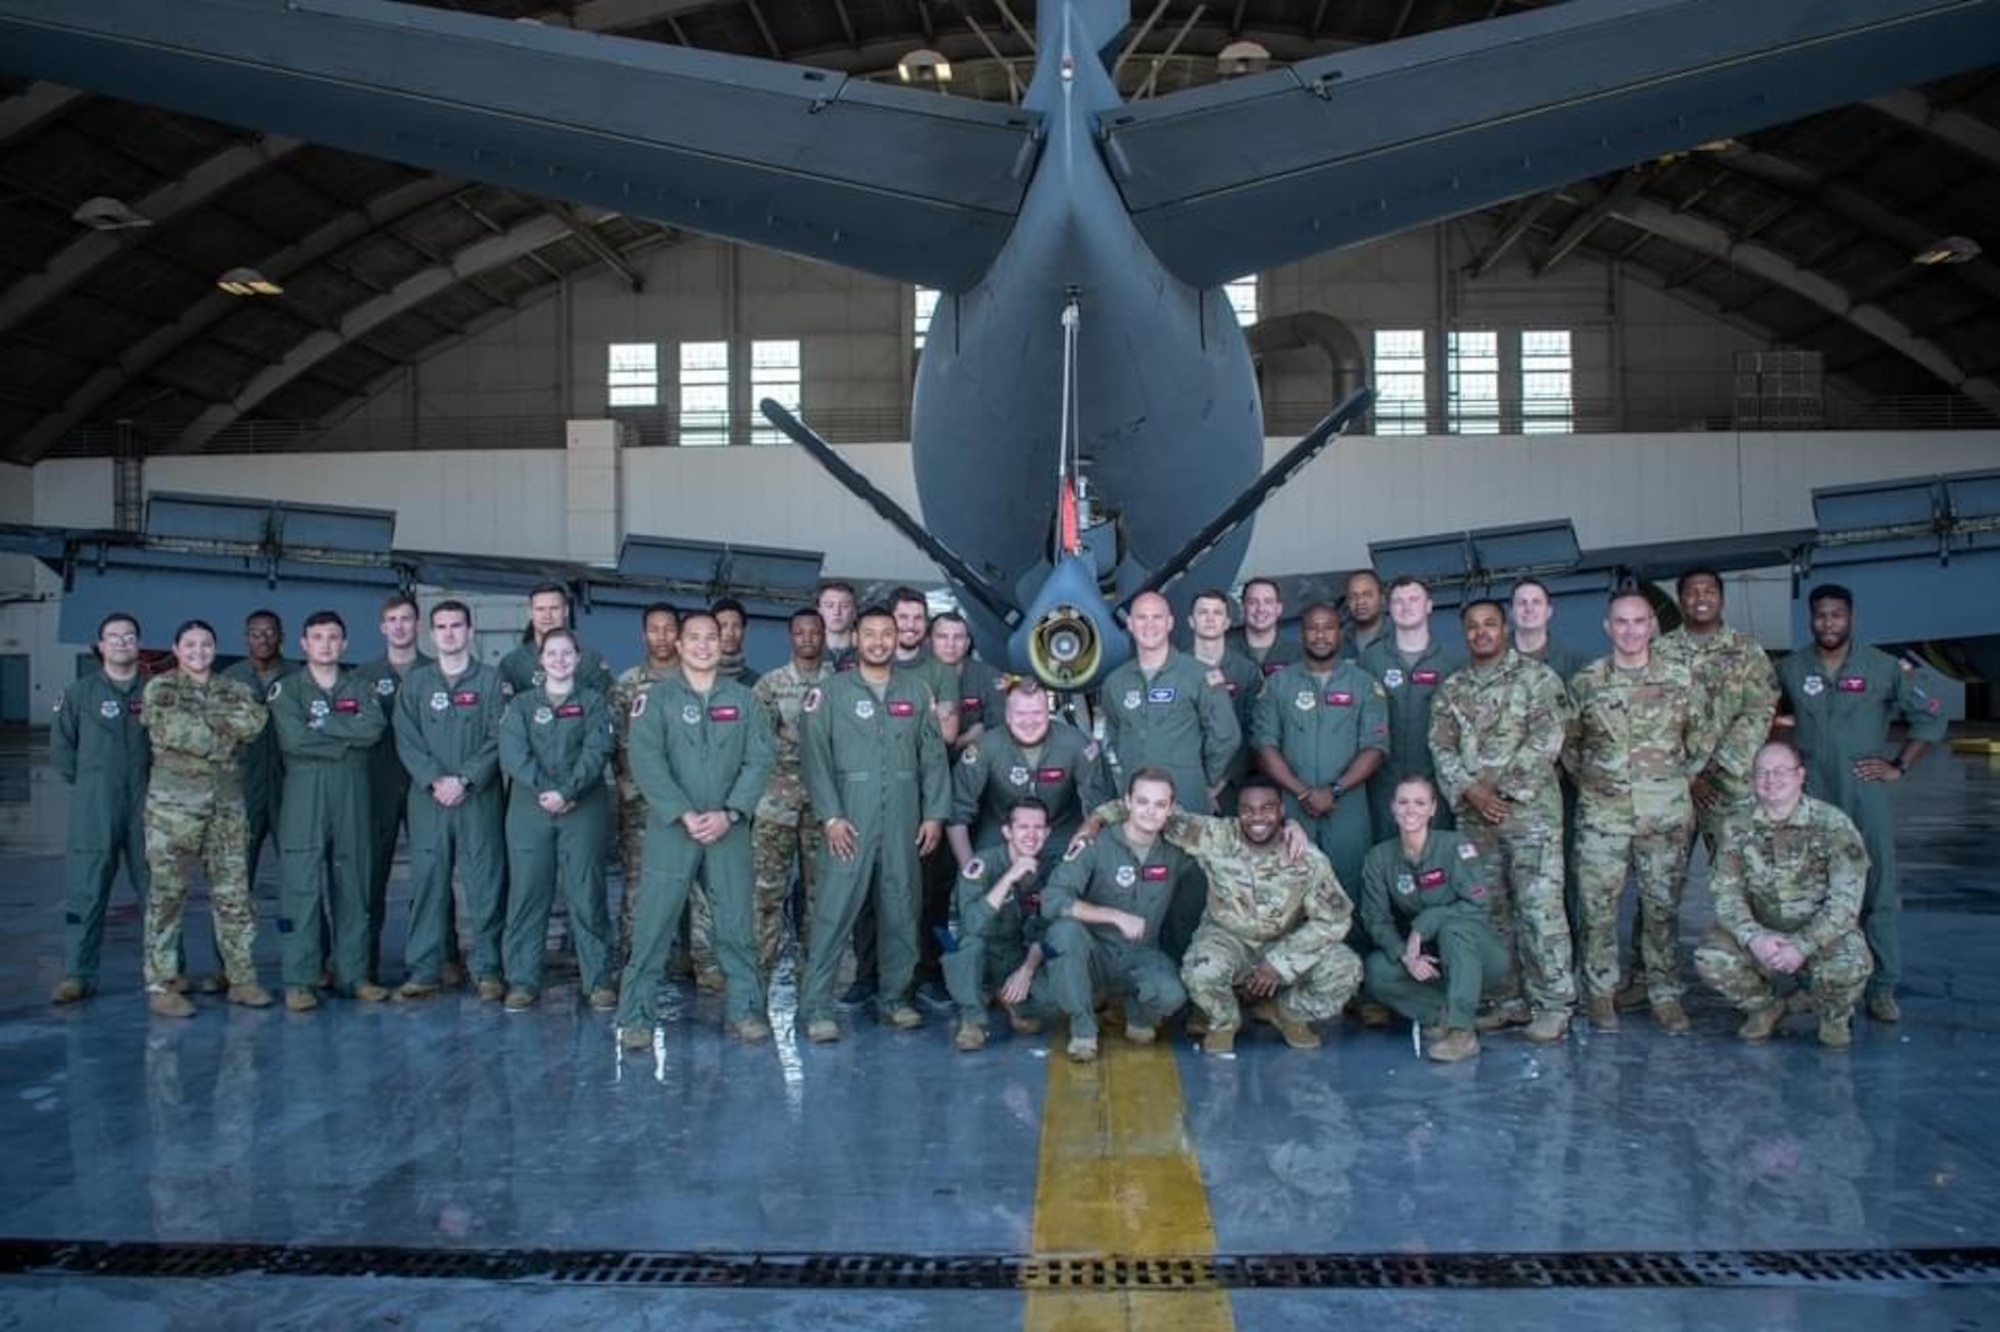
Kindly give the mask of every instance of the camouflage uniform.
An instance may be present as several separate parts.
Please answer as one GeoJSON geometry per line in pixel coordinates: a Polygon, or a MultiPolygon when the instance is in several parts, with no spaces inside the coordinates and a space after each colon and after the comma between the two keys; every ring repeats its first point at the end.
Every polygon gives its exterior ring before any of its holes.
{"type": "Polygon", "coordinates": [[[1183,1007],[1187,998],[1177,962],[1161,949],[1162,928],[1184,891],[1179,884],[1200,879],[1187,855],[1161,837],[1142,855],[1129,844],[1122,828],[1114,828],[1066,853],[1041,896],[1049,996],[1068,1016],[1072,1040],[1094,1039],[1098,1031],[1095,1004],[1098,997],[1123,997],[1127,1024],[1151,1028],[1183,1007]],[[1083,923],[1070,913],[1078,901],[1128,912],[1142,918],[1146,926],[1140,941],[1129,941],[1111,925],[1083,923]]]}
{"type": "Polygon", "coordinates": [[[1680,998],[1679,911],[1689,842],[1696,820],[1688,781],[1703,768],[1710,750],[1688,665],[1677,656],[1653,650],[1643,668],[1620,669],[1609,655],[1589,665],[1571,683],[1576,722],[1562,760],[1580,790],[1577,847],[1581,924],[1581,981],[1586,998],[1611,999],[1619,980],[1616,931],[1618,904],[1630,865],[1640,888],[1639,948],[1648,996],[1654,1006],[1680,998]]]}
{"type": "Polygon", "coordinates": [[[1370,851],[1363,868],[1362,923],[1377,949],[1364,961],[1368,996],[1414,1021],[1454,1030],[1471,1030],[1481,995],[1504,987],[1512,967],[1506,946],[1495,928],[1488,903],[1492,881],[1489,864],[1474,844],[1439,829],[1430,829],[1421,852],[1414,859],[1405,854],[1399,837],[1385,840],[1370,851]],[[1411,930],[1432,944],[1442,975],[1422,983],[1409,974],[1401,959],[1411,930]]]}
{"type": "Polygon", "coordinates": [[[756,952],[750,828],[743,825],[764,791],[776,753],[769,717],[746,685],[719,676],[707,691],[698,691],[678,672],[638,697],[630,720],[629,755],[634,780],[646,796],[651,824],[646,837],[651,848],[641,882],[632,956],[626,968],[617,1022],[621,1028],[650,1027],[659,1019],[655,992],[687,890],[698,873],[708,882],[716,914],[718,959],[725,978],[725,1019],[733,1024],[765,1018],[766,997],[756,952]],[[726,810],[734,825],[721,840],[705,845],[694,841],[680,820],[690,812],[726,810]]]}
{"type": "Polygon", "coordinates": [[[151,757],[143,719],[143,678],[120,683],[99,671],[70,683],[56,707],[50,735],[51,761],[59,776],[72,790],[69,804],[65,885],[66,934],[64,976],[94,988],[98,977],[103,924],[113,881],[121,860],[138,902],[144,907],[149,893],[144,811],[151,757]]]}
{"type": "MultiPolygon", "coordinates": [[[[608,696],[608,706],[618,733],[612,768],[617,798],[617,831],[621,889],[618,935],[619,966],[630,957],[635,906],[643,871],[643,849],[648,815],[643,794],[631,776],[628,754],[630,721],[638,698],[657,681],[678,676],[678,668],[671,666],[656,670],[649,662],[642,662],[619,675],[608,696]]],[[[706,924],[707,902],[699,884],[695,884],[690,895],[690,906],[706,924]]]]}
{"type": "MultiPolygon", "coordinates": [[[[246,865],[254,885],[263,844],[277,835],[284,781],[284,762],[275,727],[267,727],[261,735],[240,751],[238,762],[246,815],[246,865]]],[[[269,673],[260,673],[249,658],[237,661],[221,673],[224,677],[242,683],[261,701],[274,683],[298,669],[297,665],[278,659],[269,673]]]]}
{"type": "Polygon", "coordinates": [[[387,884],[393,870],[394,853],[399,833],[407,834],[407,805],[411,780],[399,757],[394,722],[398,690],[410,673],[430,660],[420,654],[400,673],[386,657],[359,666],[356,673],[374,688],[380,708],[391,722],[369,755],[369,818],[372,835],[368,898],[368,974],[374,980],[379,968],[380,942],[386,911],[387,884]]]}
{"type": "Polygon", "coordinates": [[[596,992],[612,984],[610,924],[603,889],[610,814],[605,772],[616,738],[604,694],[580,684],[560,701],[550,698],[542,685],[513,696],[501,721],[500,765],[511,781],[505,828],[509,859],[508,907],[502,945],[505,980],[511,988],[539,994],[548,923],[559,885],[567,905],[583,991],[596,992]],[[554,790],[574,806],[560,815],[550,815],[537,804],[540,793],[554,790]]]}
{"type": "Polygon", "coordinates": [[[816,889],[815,865],[823,846],[823,827],[811,808],[804,781],[800,745],[800,709],[807,692],[826,681],[833,671],[825,662],[809,677],[792,661],[760,677],[752,692],[773,726],[776,759],[754,815],[752,845],[758,949],[761,970],[767,979],[776,968],[783,930],[784,908],[796,871],[803,893],[797,917],[800,954],[802,958],[816,889]]]}
{"type": "Polygon", "coordinates": [[[1429,741],[1442,793],[1454,804],[1460,834],[1479,849],[1494,871],[1489,902],[1496,926],[1516,962],[1534,1012],[1569,1012],[1575,1000],[1571,933],[1564,906],[1563,808],[1557,770],[1571,718],[1568,694],[1554,671],[1509,649],[1490,667],[1469,666],[1446,681],[1433,704],[1429,741]],[[1463,798],[1473,786],[1488,784],[1509,805],[1507,820],[1495,827],[1463,798]]]}
{"type": "Polygon", "coordinates": [[[1875,648],[1854,643],[1838,671],[1825,672],[1812,646],[1792,652],[1779,666],[1786,710],[1796,717],[1795,741],[1805,760],[1808,792],[1842,809],[1860,829],[1870,862],[1860,922],[1875,962],[1870,993],[1892,993],[1902,974],[1897,919],[1900,912],[1889,782],[1862,781],[1853,771],[1855,761],[1884,754],[1892,720],[1906,721],[1911,739],[1938,743],[1947,731],[1939,701],[1922,687],[1913,671],[1875,648]]]}
{"type": "Polygon", "coordinates": [[[1050,869],[1083,820],[1086,810],[1114,796],[1099,760],[1099,747],[1081,732],[1061,722],[1052,722],[1041,744],[1023,747],[1003,725],[962,750],[952,770],[953,792],[952,824],[965,827],[974,844],[996,837],[1014,806],[1033,796],[1048,807],[1049,834],[1042,859],[1045,872],[1050,869]]]}
{"type": "Polygon", "coordinates": [[[1754,939],[1768,932],[1786,935],[1805,955],[1809,994],[1821,1019],[1848,1018],[1865,990],[1873,965],[1858,921],[1867,878],[1868,857],[1859,831],[1839,808],[1805,795],[1787,818],[1775,821],[1759,805],[1727,826],[1710,881],[1717,923],[1703,936],[1694,957],[1701,978],[1744,1012],[1765,1009],[1779,1000],[1768,973],[1749,950],[1754,939]]]}
{"type": "MultiPolygon", "coordinates": [[[[1393,628],[1362,653],[1356,663],[1383,685],[1388,701],[1390,742],[1387,760],[1376,770],[1368,785],[1374,836],[1378,842],[1396,834],[1391,808],[1395,786],[1409,776],[1436,777],[1430,747],[1430,713],[1437,691],[1451,674],[1464,665],[1462,649],[1449,648],[1435,638],[1412,660],[1397,648],[1393,628]]],[[[1440,808],[1436,825],[1449,829],[1453,821],[1448,805],[1440,808]]]]}
{"type": "Polygon", "coordinates": [[[502,975],[501,946],[505,904],[505,849],[498,744],[505,703],[497,668],[472,659],[463,674],[448,678],[439,662],[425,661],[411,671],[397,699],[394,726],[400,758],[411,778],[408,809],[411,903],[405,957],[408,978],[420,984],[437,984],[455,939],[453,870],[462,877],[471,944],[472,976],[479,981],[498,981],[502,975]],[[447,808],[433,799],[431,784],[448,775],[463,780],[467,791],[461,804],[447,808]]]}
{"type": "Polygon", "coordinates": [[[370,843],[368,779],[369,753],[388,724],[369,679],[343,671],[331,689],[321,689],[307,667],[272,685],[266,701],[285,762],[285,788],[278,831],[282,870],[279,923],[284,985],[303,990],[318,984],[326,954],[324,930],[332,929],[332,968],[338,986],[350,993],[367,982],[367,901],[370,843]]]}
{"type": "Polygon", "coordinates": [[[1294,863],[1286,864],[1280,842],[1257,848],[1244,840],[1237,820],[1175,812],[1163,831],[1163,839],[1192,855],[1209,881],[1205,914],[1182,960],[1180,976],[1191,1000],[1206,1014],[1213,1030],[1235,1029],[1242,1024],[1236,990],[1261,963],[1268,963],[1282,979],[1275,998],[1282,1015],[1305,1024],[1337,1016],[1362,983],[1362,962],[1345,944],[1354,910],[1323,853],[1310,848],[1294,863]]]}
{"type": "Polygon", "coordinates": [[[931,691],[921,680],[897,668],[879,691],[858,670],[834,675],[808,693],[801,705],[801,764],[810,803],[825,821],[846,819],[853,825],[855,856],[842,860],[825,847],[816,867],[820,890],[809,921],[809,947],[798,1002],[798,1018],[805,1023],[831,1019],[835,974],[864,902],[875,899],[881,1000],[890,1006],[907,1002],[919,952],[917,932],[921,906],[920,860],[915,843],[921,821],[945,822],[951,808],[948,764],[931,691]]]}
{"type": "Polygon", "coordinates": [[[146,803],[146,841],[152,888],[145,907],[145,979],[149,986],[169,984],[179,973],[188,861],[200,859],[208,877],[217,946],[230,986],[253,986],[257,979],[253,953],[256,926],[245,857],[248,841],[237,760],[239,749],[265,731],[268,711],[241,682],[215,675],[203,686],[175,673],[149,681],[143,696],[143,715],[154,759],[146,803]]]}
{"type": "MultiPolygon", "coordinates": [[[[1269,678],[1256,702],[1249,734],[1252,749],[1277,749],[1299,780],[1311,787],[1331,787],[1362,752],[1372,749],[1386,754],[1390,745],[1387,700],[1381,685],[1357,664],[1338,661],[1326,676],[1317,675],[1302,661],[1269,678]]],[[[1310,816],[1290,793],[1285,794],[1286,815],[1299,822],[1329,861],[1342,888],[1359,883],[1362,864],[1372,843],[1370,814],[1366,789],[1342,792],[1328,816],[1310,816]]]]}
{"type": "MultiPolygon", "coordinates": [[[[955,950],[943,955],[942,967],[950,997],[959,1005],[961,1020],[978,1021],[990,1000],[1028,959],[1030,948],[1039,946],[1046,926],[1041,916],[1040,871],[1019,885],[997,909],[985,899],[1011,865],[1006,845],[997,843],[978,852],[964,867],[957,879],[956,906],[959,922],[955,950]]],[[[1052,1014],[1044,984],[1033,987],[1028,998],[1012,1010],[1021,1017],[1035,1019],[1052,1014]]]]}
{"type": "Polygon", "coordinates": [[[1750,771],[1756,753],[1769,734],[1778,698],[1777,678],[1769,657],[1753,637],[1725,627],[1706,635],[1692,634],[1684,627],[1661,638],[1660,650],[1680,655],[1690,664],[1698,701],[1707,711],[1706,730],[1715,740],[1702,775],[1721,798],[1713,808],[1697,810],[1697,827],[1712,860],[1718,852],[1720,833],[1726,823],[1747,813],[1752,800],[1750,771]]]}

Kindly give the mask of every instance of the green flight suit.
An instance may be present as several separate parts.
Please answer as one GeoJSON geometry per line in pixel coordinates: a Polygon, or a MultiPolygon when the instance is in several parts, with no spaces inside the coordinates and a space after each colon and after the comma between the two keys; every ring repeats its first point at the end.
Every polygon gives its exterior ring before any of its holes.
{"type": "MultiPolygon", "coordinates": [[[[1379,683],[1359,666],[1342,660],[1325,677],[1315,676],[1305,662],[1291,664],[1267,680],[1251,716],[1250,747],[1254,750],[1277,749],[1301,781],[1312,787],[1330,787],[1363,751],[1373,749],[1386,754],[1390,746],[1387,696],[1379,683]]],[[[1284,798],[1288,816],[1298,821],[1328,859],[1344,892],[1359,885],[1362,864],[1372,844],[1369,805],[1366,788],[1345,792],[1325,818],[1310,817],[1288,792],[1284,798]]]]}
{"type": "Polygon", "coordinates": [[[501,721],[500,764],[510,783],[504,831],[509,855],[508,908],[502,943],[504,976],[509,987],[539,995],[548,923],[559,882],[567,906],[582,990],[589,994],[610,985],[611,932],[605,890],[611,811],[605,774],[616,740],[605,694],[580,684],[559,702],[540,685],[514,695],[501,721]],[[555,790],[573,807],[556,816],[538,806],[539,795],[555,790]]]}
{"type": "Polygon", "coordinates": [[[1012,679],[977,657],[968,657],[953,673],[954,693],[946,696],[955,699],[958,713],[960,737],[975,726],[982,726],[988,734],[1005,727],[1005,695],[1012,679]]]}
{"type": "Polygon", "coordinates": [[[1023,747],[1004,726],[988,730],[978,741],[963,748],[952,768],[953,802],[950,823],[967,828],[974,846],[998,837],[1002,825],[1015,806],[1032,796],[1048,807],[1049,834],[1043,856],[1044,870],[1050,869],[1090,809],[1115,795],[1099,760],[1098,746],[1076,728],[1054,721],[1039,745],[1023,747]]]}
{"type": "Polygon", "coordinates": [[[1472,1030],[1481,995],[1506,986],[1512,961],[1489,912],[1490,866],[1474,844],[1433,827],[1417,857],[1405,856],[1399,837],[1387,839],[1371,850],[1363,865],[1360,917],[1377,950],[1364,959],[1367,994],[1409,1019],[1449,1030],[1472,1030]],[[1401,963],[1406,940],[1412,929],[1433,945],[1442,976],[1419,983],[1401,963]]]}
{"type": "MultiPolygon", "coordinates": [[[[997,909],[985,899],[1009,868],[1010,858],[1005,844],[997,842],[978,852],[965,866],[956,880],[955,901],[959,923],[955,950],[943,955],[942,966],[949,994],[959,1006],[962,1021],[982,1022],[987,1004],[1027,960],[1030,948],[1040,943],[1046,924],[1041,915],[1042,869],[1019,885],[997,909]]],[[[1023,1017],[1038,1018],[1051,1013],[1044,986],[1037,985],[1013,1011],[1023,1017]]]]}
{"type": "Polygon", "coordinates": [[[751,821],[777,757],[771,719],[748,685],[719,677],[704,694],[677,671],[637,696],[632,705],[626,754],[632,778],[646,799],[648,823],[630,956],[622,981],[618,1026],[649,1027],[658,1022],[657,980],[663,971],[691,885],[698,875],[706,888],[713,918],[716,959],[724,977],[725,1020],[732,1023],[765,1017],[767,1006],[755,928],[751,821]],[[681,821],[684,814],[729,811],[734,825],[722,839],[706,846],[695,841],[681,821]]]}
{"type": "Polygon", "coordinates": [[[369,778],[371,843],[368,902],[369,978],[377,979],[388,882],[391,875],[398,834],[407,832],[407,805],[410,788],[410,776],[398,756],[395,724],[398,691],[409,673],[430,660],[421,655],[400,675],[386,657],[362,664],[355,673],[373,685],[379,705],[390,722],[370,754],[369,778]]]}
{"type": "Polygon", "coordinates": [[[271,685],[266,702],[284,761],[284,788],[277,832],[281,858],[280,931],[283,983],[290,989],[316,986],[327,954],[325,930],[332,931],[331,959],[336,988],[348,994],[367,980],[368,921],[367,901],[370,848],[369,753],[388,724],[369,680],[352,672],[342,672],[331,689],[322,689],[305,668],[271,685]]]}
{"type": "Polygon", "coordinates": [[[1295,631],[1290,631],[1281,623],[1272,644],[1260,653],[1248,643],[1246,630],[1240,626],[1228,631],[1225,637],[1226,645],[1250,661],[1258,670],[1262,677],[1268,679],[1284,667],[1302,659],[1302,649],[1295,631]]]}
{"type": "Polygon", "coordinates": [[[143,677],[116,683],[101,670],[68,684],[56,706],[50,734],[50,760],[59,777],[71,788],[65,862],[65,976],[95,987],[98,977],[104,918],[114,878],[121,863],[141,909],[145,909],[149,886],[143,815],[152,753],[143,724],[143,677]]]}
{"type": "MultiPolygon", "coordinates": [[[[1369,781],[1369,798],[1375,838],[1378,842],[1397,833],[1391,810],[1395,786],[1412,775],[1436,780],[1429,743],[1430,713],[1439,686],[1465,664],[1463,646],[1447,646],[1434,636],[1424,650],[1412,659],[1397,649],[1393,628],[1366,649],[1356,663],[1376,679],[1385,689],[1389,707],[1389,746],[1386,759],[1369,781]]],[[[1441,800],[1435,826],[1450,829],[1454,819],[1449,807],[1441,800]]]]}
{"type": "Polygon", "coordinates": [[[407,817],[412,902],[404,957],[408,980],[436,985],[455,944],[453,872],[463,881],[471,942],[471,975],[478,981],[498,981],[502,975],[501,946],[505,915],[505,852],[499,739],[507,702],[497,668],[472,658],[461,675],[448,678],[439,662],[425,659],[410,671],[396,697],[394,724],[397,752],[408,777],[407,817]],[[445,776],[459,776],[468,789],[456,807],[441,806],[433,796],[432,784],[445,776]]]}
{"type": "Polygon", "coordinates": [[[1191,811],[1208,812],[1208,790],[1225,782],[1243,741],[1235,706],[1226,689],[1210,683],[1206,666],[1174,648],[1159,668],[1148,676],[1135,658],[1109,673],[1099,690],[1107,759],[1115,766],[1118,791],[1127,790],[1133,774],[1145,767],[1160,767],[1172,774],[1177,802],[1191,811]]]}
{"type": "Polygon", "coordinates": [[[1565,685],[1593,659],[1589,653],[1550,634],[1539,653],[1528,653],[1514,644],[1515,652],[1525,659],[1538,662],[1555,671],[1565,685]]]}
{"type": "Polygon", "coordinates": [[[933,706],[934,695],[921,679],[897,668],[879,692],[858,670],[833,676],[806,696],[801,708],[802,764],[811,805],[826,825],[843,818],[853,825],[857,849],[852,859],[837,858],[829,844],[822,849],[798,1016],[802,1024],[831,1017],[833,983],[863,902],[874,900],[882,1002],[891,1005],[906,1003],[919,954],[918,926],[921,904],[920,860],[915,842],[920,822],[931,819],[942,825],[950,813],[951,788],[946,751],[933,706]]]}
{"type": "MultiPolygon", "coordinates": [[[[276,837],[283,793],[284,763],[275,726],[267,726],[259,737],[239,753],[238,762],[244,799],[247,836],[246,865],[254,889],[262,846],[276,837]]],[[[259,700],[267,698],[271,685],[293,673],[299,666],[279,659],[270,673],[260,673],[248,657],[232,664],[221,674],[247,686],[259,700]]]]}
{"type": "Polygon", "coordinates": [[[1096,1003],[1099,997],[1123,997],[1127,1025],[1153,1028],[1182,1008],[1187,1001],[1178,959],[1162,950],[1162,935],[1187,881],[1203,882],[1188,855],[1161,837],[1143,854],[1134,850],[1122,826],[1108,828],[1087,844],[1066,852],[1042,894],[1045,964],[1052,999],[1068,1016],[1072,1039],[1097,1037],[1096,1003]],[[1079,901],[1141,916],[1146,926],[1140,941],[1129,941],[1111,925],[1081,923],[1071,912],[1079,901]]]}
{"type": "Polygon", "coordinates": [[[1902,973],[1898,923],[1900,903],[1888,782],[1863,781],[1853,773],[1853,764],[1861,758],[1889,757],[1889,727],[1897,719],[1907,723],[1910,738],[1937,744],[1945,738],[1947,727],[1939,700],[1924,689],[1916,674],[1880,649],[1852,643],[1839,669],[1824,671],[1813,645],[1796,650],[1780,662],[1781,710],[1796,717],[1794,740],[1805,759],[1808,793],[1843,810],[1860,829],[1870,862],[1860,921],[1875,962],[1869,993],[1892,993],[1902,973]]]}

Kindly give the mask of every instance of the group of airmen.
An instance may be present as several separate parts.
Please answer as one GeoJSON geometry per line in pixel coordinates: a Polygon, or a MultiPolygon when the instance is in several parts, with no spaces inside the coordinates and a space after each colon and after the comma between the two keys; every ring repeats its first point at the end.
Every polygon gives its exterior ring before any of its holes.
{"type": "Polygon", "coordinates": [[[720,996],[725,1026],[747,1043],[770,1039],[767,987],[792,934],[801,1032],[817,1044],[841,1039],[840,1013],[869,1004],[896,1029],[956,1010],[955,1048],[983,1049],[996,1011],[1023,1034],[1065,1019],[1071,1059],[1095,1060],[1105,1015],[1142,1045],[1182,1010],[1205,1051],[1227,1054],[1252,1020],[1305,1050],[1349,1010],[1370,1026],[1406,1018],[1435,1061],[1476,1056],[1480,1034],[1518,1026],[1533,1043],[1561,1041],[1579,1004],[1598,1032],[1640,1007],[1667,1033],[1687,1032],[1679,911],[1694,841],[1705,844],[1716,920],[1692,953],[1698,976],[1743,1012],[1742,1038],[1769,1039],[1790,1011],[1812,1011],[1823,1045],[1845,1048],[1854,1010],[1897,1021],[1896,881],[1887,791],[1944,733],[1941,710],[1904,663],[1853,641],[1852,595],[1830,584],[1810,593],[1812,642],[1773,665],[1753,639],[1724,625],[1721,576],[1698,568],[1677,581],[1681,627],[1661,636],[1653,603],[1636,588],[1612,595],[1602,625],[1611,651],[1593,660],[1552,637],[1549,590],[1535,580],[1461,608],[1462,643],[1433,638],[1431,597],[1420,579],[1352,575],[1342,606],[1306,606],[1291,638],[1275,581],[1249,580],[1237,629],[1226,592],[1195,595],[1185,649],[1165,598],[1142,594],[1127,611],[1135,656],[1105,677],[1092,708],[980,661],[964,620],[905,587],[867,608],[839,581],[789,618],[789,660],[762,676],[743,664],[744,607],[646,608],[643,661],[618,677],[572,631],[563,587],[534,588],[522,642],[497,667],[477,659],[471,609],[443,599],[428,614],[433,658],[418,652],[418,604],[396,595],[381,610],[382,657],[349,669],[347,628],[333,611],[309,616],[290,664],[277,615],[260,610],[245,623],[245,659],[218,673],[214,628],[194,620],[175,630],[172,671],[142,679],[137,618],[112,614],[99,626],[99,670],[70,685],[56,711],[51,753],[71,799],[64,973],[52,999],[74,1003],[96,992],[104,913],[121,865],[145,904],[144,985],[155,1015],[192,1016],[191,991],[261,1007],[250,881],[264,841],[277,843],[282,1002],[309,1013],[327,992],[365,1002],[422,1001],[461,984],[514,1012],[539,1002],[552,911],[560,894],[585,1002],[614,1018],[621,1045],[650,1049],[674,968],[720,996]],[[207,879],[222,977],[192,981],[181,936],[190,871],[198,861],[207,879]],[[407,844],[411,904],[399,988],[381,983],[386,889],[399,835],[407,844]],[[1634,972],[1622,970],[1617,916],[1628,880],[1637,885],[1634,972]],[[606,867],[620,865],[622,911],[608,910],[606,867]]]}

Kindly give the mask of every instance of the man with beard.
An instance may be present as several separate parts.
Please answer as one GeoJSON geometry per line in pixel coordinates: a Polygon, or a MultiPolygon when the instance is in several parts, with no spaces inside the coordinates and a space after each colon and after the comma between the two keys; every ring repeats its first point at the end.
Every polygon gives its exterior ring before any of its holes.
{"type": "Polygon", "coordinates": [[[1779,673],[1783,694],[1781,712],[1793,718],[1795,740],[1807,766],[1807,791],[1843,810],[1860,830],[1871,862],[1859,921],[1875,961],[1866,1005],[1871,1019],[1887,1023],[1901,1019],[1894,989],[1902,974],[1898,930],[1899,897],[1889,791],[1947,732],[1941,704],[1919,684],[1913,668],[1878,650],[1852,641],[1853,595],[1843,586],[1827,584],[1812,589],[1808,599],[1813,645],[1786,656],[1779,673]],[[1891,723],[1905,721],[1909,732],[1895,754],[1883,757],[1891,723]]]}

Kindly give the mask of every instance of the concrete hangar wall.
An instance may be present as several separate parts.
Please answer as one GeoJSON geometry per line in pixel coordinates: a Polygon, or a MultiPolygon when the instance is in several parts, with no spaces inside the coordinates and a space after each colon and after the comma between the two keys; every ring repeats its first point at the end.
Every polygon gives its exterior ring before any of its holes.
{"type": "MultiPolygon", "coordinates": [[[[914,504],[905,432],[915,315],[908,287],[742,247],[694,241],[650,255],[644,292],[630,292],[607,273],[585,280],[400,374],[318,442],[329,452],[149,458],[147,489],[287,499],[395,510],[399,547],[608,561],[624,531],[825,550],[828,570],[852,577],[935,581],[930,564],[792,447],[637,447],[607,453],[589,443],[606,435],[608,344],[649,341],[659,348],[658,407],[618,412],[644,437],[677,406],[679,343],[718,339],[745,353],[754,339],[798,339],[804,408],[885,491],[914,504]],[[446,439],[472,448],[424,447],[446,439]]],[[[1293,573],[1362,564],[1370,540],[1568,516],[1586,548],[1810,525],[1813,487],[2000,465],[2000,436],[1972,433],[1745,433],[1660,428],[1728,416],[1735,352],[1760,346],[1741,332],[1582,256],[1542,280],[1504,266],[1481,283],[1459,277],[1472,250],[1450,225],[1277,270],[1258,284],[1265,315],[1317,309],[1345,319],[1367,344],[1375,329],[1422,329],[1435,349],[1445,329],[1571,329],[1575,400],[1647,430],[1576,435],[1347,438],[1265,508],[1247,568],[1293,573]]],[[[28,658],[27,716],[44,717],[84,646],[56,641],[57,581],[22,558],[0,561],[0,657],[28,658]]],[[[89,528],[113,525],[113,477],[108,460],[82,458],[0,470],[0,521],[89,528]]],[[[1332,391],[1325,359],[1300,351],[1263,367],[1271,416],[1324,409],[1332,391]]],[[[1790,636],[1783,580],[1749,578],[1732,595],[1734,619],[1777,646],[1790,636]]],[[[518,608],[502,601],[481,614],[488,626],[519,624],[518,608]]],[[[750,385],[739,375],[733,389],[746,422],[750,385]]]]}

